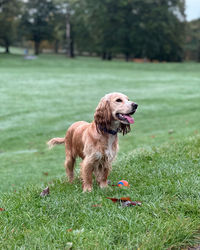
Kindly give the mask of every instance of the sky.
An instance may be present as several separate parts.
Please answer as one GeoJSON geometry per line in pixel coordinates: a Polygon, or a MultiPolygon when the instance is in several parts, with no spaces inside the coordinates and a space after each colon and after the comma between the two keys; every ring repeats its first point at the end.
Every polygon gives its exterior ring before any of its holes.
{"type": "Polygon", "coordinates": [[[186,0],[186,17],[187,21],[190,21],[194,19],[200,18],[200,0],[186,0]]]}

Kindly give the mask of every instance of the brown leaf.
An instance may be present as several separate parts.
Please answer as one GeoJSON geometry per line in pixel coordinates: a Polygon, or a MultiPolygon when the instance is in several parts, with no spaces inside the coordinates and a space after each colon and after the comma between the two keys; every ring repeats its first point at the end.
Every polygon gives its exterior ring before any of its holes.
{"type": "Polygon", "coordinates": [[[41,198],[42,197],[49,195],[50,191],[48,186],[47,188],[44,189],[40,194],[41,198]]]}
{"type": "Polygon", "coordinates": [[[43,175],[48,176],[48,172],[43,172],[43,175]]]}
{"type": "Polygon", "coordinates": [[[131,201],[130,197],[121,197],[120,200],[123,201],[131,201]]]}
{"type": "Polygon", "coordinates": [[[66,230],[68,231],[66,232],[70,232],[74,229],[71,228],[66,230]]]}
{"type": "Polygon", "coordinates": [[[0,211],[5,211],[5,209],[4,208],[0,208],[0,211]]]}
{"type": "Polygon", "coordinates": [[[139,201],[133,201],[129,198],[131,197],[121,197],[120,199],[107,197],[106,198],[111,200],[115,203],[118,202],[124,207],[133,206],[137,206],[135,205],[141,206],[142,203],[139,201]]]}
{"type": "Polygon", "coordinates": [[[121,197],[120,199],[116,198],[105,197],[108,199],[112,200],[113,202],[126,201],[131,201],[130,197],[121,197]]]}

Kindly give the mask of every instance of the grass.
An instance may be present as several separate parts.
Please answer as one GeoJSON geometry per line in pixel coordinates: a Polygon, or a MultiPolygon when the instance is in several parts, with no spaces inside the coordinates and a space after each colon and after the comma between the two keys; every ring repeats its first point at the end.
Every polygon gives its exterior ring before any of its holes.
{"type": "MultiPolygon", "coordinates": [[[[1,194],[0,205],[5,211],[0,212],[0,223],[1,231],[0,246],[3,250],[7,248],[52,249],[70,248],[71,243],[73,248],[91,249],[95,247],[99,249],[117,248],[163,249],[198,243],[199,217],[199,196],[198,192],[199,180],[199,101],[200,69],[199,64],[192,63],[178,64],[143,64],[127,63],[119,61],[103,62],[95,58],[78,58],[74,60],[68,60],[63,56],[44,55],[35,60],[25,60],[19,55],[1,55],[0,56],[0,104],[1,108],[0,119],[0,176],[1,181],[0,190],[1,194]],[[77,178],[73,186],[66,183],[63,165],[64,159],[64,150],[62,146],[48,151],[45,144],[47,140],[55,136],[63,136],[71,123],[80,120],[91,121],[98,102],[104,94],[113,91],[123,92],[140,105],[135,117],[135,123],[132,127],[132,132],[124,137],[120,136],[120,150],[109,179],[114,182],[124,178],[131,184],[131,189],[110,188],[106,190],[100,190],[96,185],[92,194],[82,194],[80,182],[77,178]],[[133,200],[143,200],[143,206],[123,209],[105,199],[106,196],[117,197],[130,195],[133,200]],[[49,181],[51,196],[42,199],[38,195],[49,181]],[[93,204],[102,204],[102,207],[92,207],[93,204]]],[[[76,176],[80,170],[77,166],[76,176]]]]}
{"type": "Polygon", "coordinates": [[[65,178],[54,180],[50,185],[50,196],[42,198],[39,195],[43,187],[30,185],[25,189],[12,193],[4,194],[1,199],[1,205],[6,210],[1,212],[1,220],[0,227],[1,233],[0,240],[2,249],[7,249],[8,245],[12,249],[69,249],[72,245],[72,249],[160,249],[179,248],[185,245],[191,245],[200,242],[200,238],[198,233],[200,211],[199,185],[200,177],[198,173],[199,169],[200,137],[198,136],[176,143],[168,143],[161,147],[154,147],[151,151],[145,150],[139,150],[122,158],[115,164],[111,177],[112,184],[122,176],[129,180],[130,188],[109,187],[105,190],[101,190],[95,185],[93,193],[82,193],[78,177],[73,185],[67,183],[65,178]],[[122,208],[105,197],[120,197],[129,196],[134,200],[139,200],[143,203],[142,207],[122,208]],[[100,207],[93,207],[93,205],[100,205],[100,207]]]}

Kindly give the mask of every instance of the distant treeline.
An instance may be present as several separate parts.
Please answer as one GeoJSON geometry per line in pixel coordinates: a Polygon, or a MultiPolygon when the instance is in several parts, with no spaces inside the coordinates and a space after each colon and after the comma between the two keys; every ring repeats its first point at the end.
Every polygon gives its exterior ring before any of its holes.
{"type": "MultiPolygon", "coordinates": [[[[127,61],[132,58],[145,58],[149,60],[168,61],[182,61],[186,57],[192,57],[194,50],[198,52],[200,47],[199,38],[192,30],[193,26],[186,23],[185,18],[185,0],[25,0],[0,0],[0,45],[5,47],[5,50],[8,54],[10,45],[25,45],[27,41],[33,41],[35,54],[41,53],[41,43],[44,41],[54,45],[54,50],[56,54],[62,49],[70,57],[83,53],[94,54],[102,57],[102,59],[110,60],[117,55],[123,55],[127,61]],[[189,50],[193,50],[192,54],[189,50]]],[[[199,55],[195,58],[199,61],[199,55]]]]}

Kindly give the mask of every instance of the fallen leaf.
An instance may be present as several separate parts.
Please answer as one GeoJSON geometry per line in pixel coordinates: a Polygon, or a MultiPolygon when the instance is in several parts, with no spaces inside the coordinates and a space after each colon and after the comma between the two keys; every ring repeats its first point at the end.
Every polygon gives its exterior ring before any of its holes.
{"type": "Polygon", "coordinates": [[[115,198],[106,197],[106,198],[111,200],[115,203],[119,201],[119,199],[115,198]]]}
{"type": "Polygon", "coordinates": [[[43,175],[48,176],[48,172],[43,172],[43,175]]]}
{"type": "Polygon", "coordinates": [[[4,208],[0,208],[0,211],[5,211],[5,209],[4,208]]]}
{"type": "Polygon", "coordinates": [[[142,203],[139,201],[133,201],[129,198],[131,197],[121,197],[120,199],[107,197],[105,198],[112,200],[114,203],[119,202],[123,207],[134,206],[141,206],[142,203]]]}
{"type": "Polygon", "coordinates": [[[123,201],[131,201],[130,197],[121,197],[120,200],[123,201]]]}
{"type": "Polygon", "coordinates": [[[70,232],[74,229],[71,228],[66,230],[68,231],[66,232],[70,232]]]}
{"type": "Polygon", "coordinates": [[[50,191],[49,192],[49,187],[45,188],[40,194],[41,198],[42,197],[49,195],[50,191]]]}

